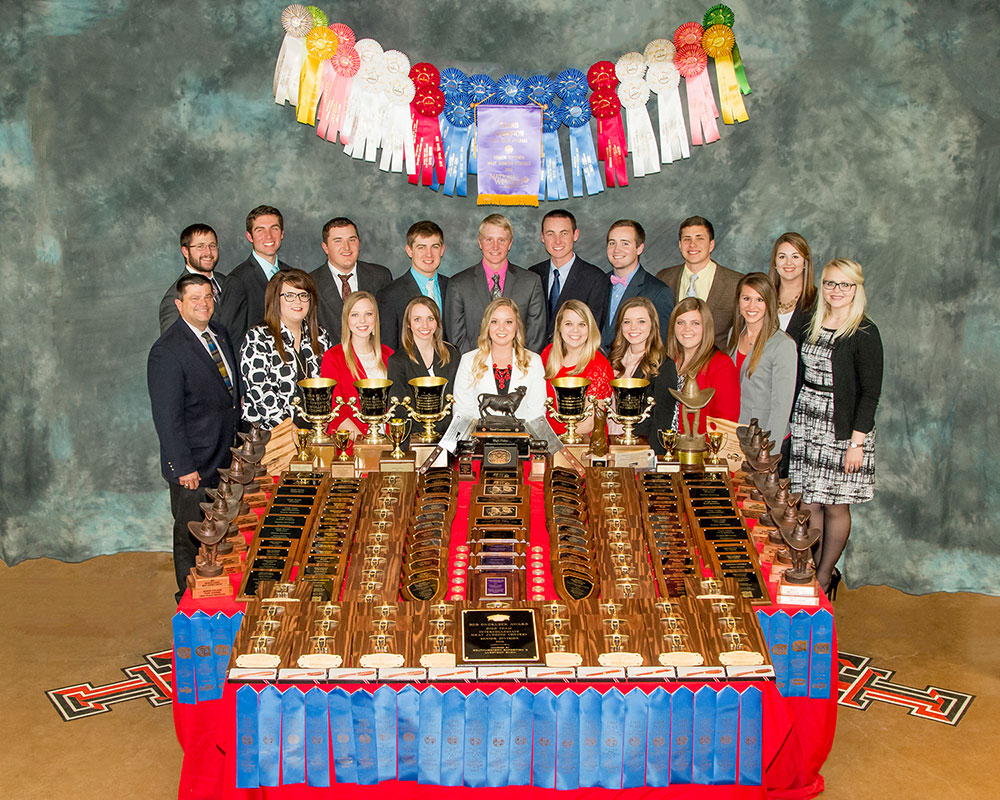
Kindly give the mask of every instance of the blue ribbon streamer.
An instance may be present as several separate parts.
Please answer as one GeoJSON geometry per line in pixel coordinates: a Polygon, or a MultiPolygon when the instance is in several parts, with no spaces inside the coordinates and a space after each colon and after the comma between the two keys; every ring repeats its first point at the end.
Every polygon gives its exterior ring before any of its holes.
{"type": "Polygon", "coordinates": [[[442,705],[440,784],[444,786],[461,786],[463,782],[463,759],[465,735],[465,696],[458,688],[451,688],[444,694],[442,705]]]}
{"type": "Polygon", "coordinates": [[[446,120],[443,124],[443,143],[446,166],[446,178],[442,194],[450,197],[456,193],[461,197],[467,196],[467,183],[469,150],[473,133],[474,108],[468,94],[456,96],[446,107],[444,112],[446,120]]]}
{"type": "Polygon", "coordinates": [[[694,734],[692,750],[692,782],[696,784],[711,784],[713,775],[713,754],[715,739],[715,724],[717,692],[708,685],[701,687],[694,695],[694,734]]]}
{"type": "Polygon", "coordinates": [[[562,790],[580,788],[580,696],[570,689],[566,689],[556,699],[556,730],[558,738],[558,745],[556,757],[556,788],[562,790]]]}
{"type": "Polygon", "coordinates": [[[268,685],[260,692],[258,703],[259,769],[259,781],[261,787],[275,787],[280,784],[281,732],[281,708],[282,700],[281,693],[274,685],[268,685]]]}
{"type": "Polygon", "coordinates": [[[580,746],[579,773],[579,784],[581,788],[599,787],[600,783],[600,753],[602,696],[596,689],[590,687],[581,693],[579,702],[580,730],[579,736],[580,746]]]}
{"type": "Polygon", "coordinates": [[[217,699],[221,696],[216,679],[216,669],[212,649],[212,639],[211,620],[204,611],[196,611],[190,618],[191,641],[198,702],[217,699]]]}
{"type": "Polygon", "coordinates": [[[226,679],[226,671],[230,658],[231,646],[234,640],[231,630],[231,619],[219,612],[211,617],[211,630],[213,657],[217,690],[215,699],[221,699],[226,679]]]}
{"type": "Polygon", "coordinates": [[[258,701],[258,694],[252,686],[244,685],[236,691],[236,716],[237,732],[236,755],[236,787],[243,789],[259,789],[259,770],[258,701]]]}
{"type": "Polygon", "coordinates": [[[441,753],[442,711],[443,699],[440,691],[433,687],[426,687],[420,694],[418,738],[418,781],[423,784],[441,785],[441,753]]]}
{"type": "Polygon", "coordinates": [[[306,692],[304,700],[306,747],[306,763],[307,785],[317,787],[330,787],[330,769],[329,712],[326,692],[316,687],[306,692]]]}
{"type": "Polygon", "coordinates": [[[331,746],[333,758],[335,779],[337,783],[358,783],[357,765],[350,694],[341,687],[336,687],[328,693],[328,699],[331,735],[331,746]]]}
{"type": "Polygon", "coordinates": [[[488,739],[487,772],[487,785],[491,787],[507,786],[509,781],[509,757],[511,738],[511,695],[498,688],[487,697],[488,712],[487,735],[488,739]]]}
{"type": "Polygon", "coordinates": [[[804,697],[808,695],[809,687],[809,657],[810,631],[812,623],[810,614],[804,610],[800,610],[791,617],[789,630],[790,634],[790,642],[788,660],[788,675],[786,697],[804,697]]]}
{"type": "Polygon", "coordinates": [[[718,694],[716,704],[715,737],[715,746],[712,783],[716,785],[730,785],[736,783],[737,774],[737,750],[739,738],[739,693],[731,686],[726,686],[718,694]]]}
{"type": "Polygon", "coordinates": [[[761,610],[757,610],[756,613],[757,619],[762,631],[765,641],[769,642],[770,615],[766,614],[761,610]]]}
{"type": "Polygon", "coordinates": [[[646,775],[646,786],[665,788],[670,782],[669,746],[671,714],[670,695],[662,686],[658,686],[650,694],[648,700],[646,775]]]}
{"type": "Polygon", "coordinates": [[[680,687],[673,692],[671,700],[671,739],[670,762],[670,782],[674,784],[690,784],[692,780],[692,762],[694,695],[688,687],[680,687]]]}
{"type": "Polygon", "coordinates": [[[511,726],[508,785],[529,785],[531,781],[531,755],[533,736],[533,695],[528,688],[520,688],[511,697],[511,726]]]}
{"type": "Polygon", "coordinates": [[[647,709],[648,699],[646,694],[636,687],[625,695],[624,732],[624,755],[623,788],[637,788],[645,785],[647,709]]]}
{"type": "Polygon", "coordinates": [[[356,690],[351,695],[351,707],[357,762],[358,784],[373,785],[379,782],[377,750],[377,739],[373,696],[365,690],[356,690]]]}
{"type": "Polygon", "coordinates": [[[739,709],[740,724],[739,737],[739,785],[760,785],[762,781],[762,743],[763,739],[762,722],[762,696],[759,688],[751,685],[740,694],[739,709]]]}
{"type": "Polygon", "coordinates": [[[231,632],[230,637],[230,644],[234,643],[244,618],[244,612],[239,611],[230,616],[230,628],[231,632]]]}
{"type": "Polygon", "coordinates": [[[486,778],[488,744],[487,740],[488,708],[486,696],[481,690],[476,690],[465,697],[465,737],[464,760],[464,786],[479,788],[487,786],[486,778]]]}
{"type": "Polygon", "coordinates": [[[788,653],[790,642],[790,620],[788,614],[782,610],[771,615],[768,643],[771,655],[771,660],[775,673],[775,684],[777,689],[782,696],[786,696],[788,675],[788,653]]]}
{"type": "Polygon", "coordinates": [[[563,200],[569,197],[558,132],[543,132],[543,160],[540,172],[539,200],[563,200]]]}
{"type": "Polygon", "coordinates": [[[174,701],[183,704],[196,704],[196,692],[190,626],[190,616],[177,612],[172,619],[174,654],[174,666],[173,687],[174,701]]]}
{"type": "Polygon", "coordinates": [[[398,760],[398,781],[418,781],[418,754],[420,707],[420,694],[414,687],[407,685],[397,692],[396,703],[398,725],[397,738],[398,760]]]}
{"type": "Polygon", "coordinates": [[[809,691],[808,696],[812,698],[829,698],[831,689],[833,648],[833,615],[825,609],[819,609],[812,617],[810,657],[809,691]]]}
{"type": "Polygon", "coordinates": [[[591,116],[589,102],[583,97],[572,97],[559,107],[560,120],[570,128],[570,142],[573,179],[573,196],[578,197],[582,196],[584,179],[589,196],[601,192],[604,188],[597,166],[597,156],[589,123],[591,116]]]}
{"type": "Polygon", "coordinates": [[[282,785],[295,784],[304,784],[306,779],[305,750],[305,724],[304,695],[298,688],[292,687],[282,693],[281,707],[282,719],[281,725],[282,747],[282,785]]]}
{"type": "Polygon", "coordinates": [[[624,698],[618,689],[611,689],[603,695],[601,717],[600,764],[599,786],[608,789],[621,789],[623,766],[624,706],[624,698]]]}
{"type": "Polygon", "coordinates": [[[533,708],[533,733],[534,745],[532,763],[532,784],[537,787],[549,789],[556,788],[556,740],[557,730],[556,726],[555,697],[551,689],[545,688],[535,694],[533,708]]]}
{"type": "Polygon", "coordinates": [[[391,687],[383,685],[375,691],[373,704],[374,712],[378,766],[378,777],[379,781],[388,780],[396,780],[397,774],[397,694],[391,687]]]}

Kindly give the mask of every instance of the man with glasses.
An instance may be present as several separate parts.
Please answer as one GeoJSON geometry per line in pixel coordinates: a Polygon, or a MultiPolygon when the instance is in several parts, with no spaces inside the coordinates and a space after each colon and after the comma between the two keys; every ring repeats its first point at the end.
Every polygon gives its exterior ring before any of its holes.
{"type": "Polygon", "coordinates": [[[180,235],[180,247],[186,268],[165,293],[159,306],[159,322],[161,335],[178,319],[179,315],[175,302],[176,294],[175,287],[176,281],[188,274],[200,274],[211,282],[215,309],[219,309],[226,278],[224,274],[215,271],[218,262],[219,252],[216,232],[208,224],[196,223],[185,228],[180,235]]]}

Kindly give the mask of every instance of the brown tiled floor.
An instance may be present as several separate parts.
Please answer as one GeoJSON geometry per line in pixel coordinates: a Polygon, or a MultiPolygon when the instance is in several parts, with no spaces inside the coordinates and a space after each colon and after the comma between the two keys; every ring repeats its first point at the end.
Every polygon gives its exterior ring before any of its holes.
{"type": "MultiPolygon", "coordinates": [[[[0,585],[5,619],[0,647],[0,673],[4,677],[0,699],[0,732],[4,765],[0,796],[17,800],[49,800],[56,796],[79,800],[175,798],[182,754],[176,740],[169,706],[155,709],[142,699],[115,705],[110,713],[74,722],[63,722],[44,694],[45,690],[88,681],[98,686],[122,679],[121,668],[141,663],[143,655],[170,647],[173,573],[167,554],[122,554],[73,565],[44,559],[9,568],[0,563],[0,585]]],[[[912,717],[902,708],[875,702],[867,712],[841,708],[834,749],[823,771],[827,783],[826,800],[929,797],[941,800],[1000,797],[992,771],[1000,751],[1000,598],[963,594],[910,597],[885,587],[842,590],[835,607],[841,650],[873,657],[873,666],[896,670],[895,682],[922,689],[930,684],[977,695],[957,728],[912,717]]]]}

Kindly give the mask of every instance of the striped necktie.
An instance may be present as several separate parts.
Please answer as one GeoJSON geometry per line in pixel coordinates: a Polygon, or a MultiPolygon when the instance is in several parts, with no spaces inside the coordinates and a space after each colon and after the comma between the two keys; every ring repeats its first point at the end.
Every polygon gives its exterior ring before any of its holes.
{"type": "Polygon", "coordinates": [[[212,335],[207,330],[201,333],[207,344],[211,356],[216,365],[225,384],[232,396],[233,388],[227,369],[212,335]]]}

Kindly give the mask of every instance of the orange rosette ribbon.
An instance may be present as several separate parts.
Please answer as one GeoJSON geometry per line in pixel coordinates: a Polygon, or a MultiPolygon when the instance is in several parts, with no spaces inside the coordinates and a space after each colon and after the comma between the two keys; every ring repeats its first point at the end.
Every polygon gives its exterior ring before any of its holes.
{"type": "Polygon", "coordinates": [[[732,29],[727,25],[715,24],[705,30],[702,40],[702,45],[706,54],[715,60],[721,114],[725,124],[747,121],[749,117],[743,102],[732,56],[735,39],[732,29]]]}
{"type": "Polygon", "coordinates": [[[296,121],[314,126],[316,122],[316,114],[322,88],[320,69],[322,64],[336,54],[339,43],[338,35],[325,26],[313,28],[306,36],[306,58],[300,74],[296,121]]]}

